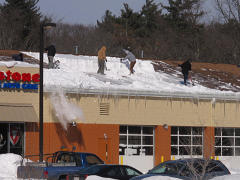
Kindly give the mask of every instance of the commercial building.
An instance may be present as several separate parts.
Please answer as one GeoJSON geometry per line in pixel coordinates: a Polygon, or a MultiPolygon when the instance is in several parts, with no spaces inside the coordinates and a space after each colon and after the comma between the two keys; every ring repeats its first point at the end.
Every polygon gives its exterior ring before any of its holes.
{"type": "MultiPolygon", "coordinates": [[[[74,146],[76,151],[93,152],[100,156],[107,163],[120,163],[132,165],[142,171],[146,171],[162,161],[169,160],[175,158],[194,156],[199,157],[211,157],[223,159],[226,157],[238,160],[240,156],[240,114],[239,97],[237,93],[208,95],[204,94],[192,95],[194,94],[178,93],[174,94],[164,93],[133,91],[129,92],[121,91],[117,92],[113,90],[109,92],[99,90],[89,89],[65,91],[67,100],[80,108],[84,114],[84,119],[75,118],[76,124],[72,123],[67,123],[67,130],[59,121],[61,114],[59,114],[53,106],[52,99],[53,90],[44,89],[44,144],[43,149],[44,153],[51,153],[63,149],[71,150],[74,146]]],[[[38,77],[39,69],[36,67],[22,67],[18,66],[10,67],[1,64],[0,69],[1,86],[0,111],[0,153],[15,153],[23,155],[28,155],[39,154],[39,102],[38,77]],[[31,81],[27,81],[30,76],[31,81]]]]}

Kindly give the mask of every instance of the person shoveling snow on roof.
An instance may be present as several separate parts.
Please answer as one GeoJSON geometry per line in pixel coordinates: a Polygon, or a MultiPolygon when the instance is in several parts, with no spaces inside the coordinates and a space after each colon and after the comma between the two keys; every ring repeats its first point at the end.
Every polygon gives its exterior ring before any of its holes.
{"type": "Polygon", "coordinates": [[[188,60],[182,63],[183,64],[178,64],[178,67],[179,65],[182,69],[182,71],[184,78],[184,84],[187,85],[187,80],[190,79],[191,79],[191,74],[189,77],[189,71],[191,71],[191,61],[193,60],[189,59],[188,60]]]}
{"type": "Polygon", "coordinates": [[[106,46],[102,46],[102,47],[98,52],[98,69],[97,73],[104,74],[105,62],[107,61],[106,56],[106,46]]]}
{"type": "Polygon", "coordinates": [[[133,74],[135,72],[133,68],[134,68],[134,66],[136,63],[136,59],[135,55],[131,52],[130,51],[129,47],[128,49],[123,49],[123,51],[124,51],[126,55],[125,58],[120,59],[120,61],[126,65],[130,71],[130,74],[133,74]]]}
{"type": "Polygon", "coordinates": [[[54,68],[54,57],[56,53],[56,49],[54,45],[51,45],[47,47],[46,46],[45,51],[47,51],[48,58],[49,62],[49,69],[54,68]]]}

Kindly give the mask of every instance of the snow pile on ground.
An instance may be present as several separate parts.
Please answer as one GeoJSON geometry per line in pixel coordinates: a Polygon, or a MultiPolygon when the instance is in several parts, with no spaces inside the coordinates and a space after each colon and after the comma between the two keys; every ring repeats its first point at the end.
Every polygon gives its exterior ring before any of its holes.
{"type": "Polygon", "coordinates": [[[21,162],[22,159],[21,156],[15,154],[9,153],[7,154],[0,154],[0,179],[3,180],[13,180],[17,179],[17,166],[19,166],[21,162]]]}
{"type": "Polygon", "coordinates": [[[232,175],[227,175],[213,178],[212,180],[239,180],[240,178],[240,174],[234,174],[232,175]]]}
{"type": "MultiPolygon", "coordinates": [[[[107,71],[105,71],[105,75],[100,75],[96,73],[98,69],[98,62],[96,56],[81,56],[61,54],[56,54],[55,59],[60,61],[60,69],[44,69],[44,84],[45,90],[54,89],[61,87],[70,91],[95,90],[109,92],[118,92],[122,91],[129,92],[135,91],[136,92],[145,92],[149,95],[149,92],[160,93],[173,93],[200,94],[214,94],[240,96],[240,94],[229,91],[220,91],[204,87],[195,82],[195,86],[186,86],[180,83],[184,80],[176,74],[169,75],[163,72],[156,72],[153,67],[151,60],[137,60],[135,67],[134,66],[135,72],[133,75],[129,75],[129,71],[125,64],[120,62],[120,58],[114,57],[107,57],[107,71]]],[[[27,52],[23,52],[23,53],[33,57],[39,60],[39,53],[27,52]]],[[[48,63],[46,52],[44,55],[44,62],[48,63]]]]}
{"type": "MultiPolygon", "coordinates": [[[[20,164],[22,159],[21,156],[15,154],[9,153],[5,154],[0,154],[0,179],[3,180],[17,180],[17,168],[20,164]]],[[[239,169],[235,169],[233,173],[230,168],[232,175],[230,175],[219,177],[214,178],[213,180],[239,180],[240,178],[240,167],[239,169]],[[238,173],[239,174],[234,174],[234,173],[238,173]]],[[[146,180],[173,180],[177,178],[163,177],[148,177],[150,178],[146,178],[146,180]]],[[[109,178],[103,178],[96,176],[90,176],[86,179],[89,180],[96,180],[107,179],[109,180],[109,178]]],[[[231,162],[228,163],[231,164],[231,162]]]]}

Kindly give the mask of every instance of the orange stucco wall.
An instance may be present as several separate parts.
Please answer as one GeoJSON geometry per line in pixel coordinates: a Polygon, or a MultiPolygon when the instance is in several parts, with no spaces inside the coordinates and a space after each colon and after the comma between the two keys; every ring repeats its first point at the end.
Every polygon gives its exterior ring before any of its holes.
{"type": "Polygon", "coordinates": [[[215,141],[214,136],[214,127],[205,127],[204,132],[204,157],[206,158],[210,158],[210,157],[215,155],[214,148],[215,141]]]}
{"type": "MultiPolygon", "coordinates": [[[[44,154],[51,153],[61,150],[63,146],[68,150],[72,150],[72,147],[75,146],[77,151],[86,152],[96,153],[99,157],[107,163],[118,163],[119,145],[119,125],[90,124],[79,124],[75,127],[69,126],[67,130],[63,129],[63,127],[58,123],[44,123],[44,148],[43,150],[44,154]],[[104,134],[107,135],[107,138],[104,138],[104,134]]],[[[25,155],[39,154],[39,147],[38,124],[34,123],[26,123],[26,131],[25,138],[26,142],[25,155]]],[[[30,158],[34,160],[36,159],[30,158]]]]}
{"type": "Polygon", "coordinates": [[[160,164],[162,160],[166,161],[171,159],[171,127],[168,127],[168,129],[163,128],[163,126],[156,126],[155,131],[155,158],[154,165],[160,164]],[[163,160],[162,158],[163,156],[163,160]]]}

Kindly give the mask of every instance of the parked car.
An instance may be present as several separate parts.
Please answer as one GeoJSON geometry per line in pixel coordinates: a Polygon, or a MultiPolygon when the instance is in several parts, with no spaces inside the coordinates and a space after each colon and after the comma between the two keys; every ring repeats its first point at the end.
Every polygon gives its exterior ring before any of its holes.
{"type": "Polygon", "coordinates": [[[146,174],[131,178],[131,180],[140,180],[148,177],[157,176],[166,176],[187,180],[207,180],[217,176],[220,176],[230,174],[229,170],[226,167],[221,161],[215,160],[204,159],[196,158],[191,158],[187,159],[182,159],[170,161],[167,161],[159,164],[159,165],[148,171],[148,173],[146,174]]]}
{"type": "Polygon", "coordinates": [[[142,175],[142,172],[130,166],[126,165],[114,165],[104,164],[100,164],[98,165],[94,165],[92,166],[81,170],[77,173],[73,175],[69,175],[68,178],[70,180],[83,180],[87,178],[87,176],[91,175],[95,175],[106,178],[110,178],[122,180],[128,180],[133,177],[136,176],[142,175]]]}
{"type": "Polygon", "coordinates": [[[80,152],[61,151],[57,151],[50,156],[49,155],[46,162],[27,162],[24,166],[23,164],[17,168],[17,177],[21,179],[37,179],[58,180],[64,180],[66,179],[66,175],[73,174],[77,173],[80,170],[89,166],[97,164],[103,164],[104,162],[96,155],[92,153],[80,152]],[[51,157],[52,161],[48,163],[48,161],[51,157]]]}

